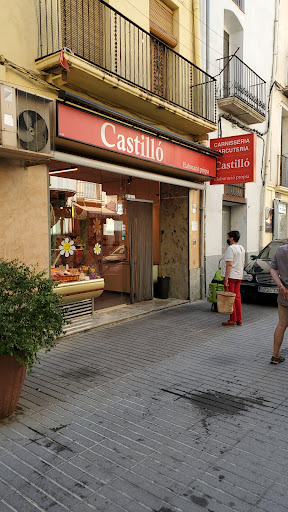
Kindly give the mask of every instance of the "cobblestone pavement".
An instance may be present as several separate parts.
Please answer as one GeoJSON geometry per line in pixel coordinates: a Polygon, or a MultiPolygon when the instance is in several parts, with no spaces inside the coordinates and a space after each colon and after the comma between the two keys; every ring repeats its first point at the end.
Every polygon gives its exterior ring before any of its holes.
{"type": "Polygon", "coordinates": [[[63,338],[52,352],[41,354],[41,363],[27,379],[17,411],[11,418],[0,423],[0,512],[47,512],[104,512],[283,512],[288,510],[288,361],[278,366],[270,366],[273,333],[277,317],[277,308],[261,305],[244,305],[244,325],[240,327],[221,327],[224,316],[211,312],[209,303],[200,302],[183,305],[119,324],[63,338]]]}

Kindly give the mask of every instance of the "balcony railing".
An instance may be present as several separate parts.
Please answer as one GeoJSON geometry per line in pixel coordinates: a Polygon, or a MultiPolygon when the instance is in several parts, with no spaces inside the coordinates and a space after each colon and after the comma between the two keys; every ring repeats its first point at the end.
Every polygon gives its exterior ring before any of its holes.
{"type": "Polygon", "coordinates": [[[280,186],[288,188],[288,157],[281,155],[280,160],[280,186]]]}
{"type": "Polygon", "coordinates": [[[127,18],[101,0],[36,0],[38,21],[39,43],[38,59],[43,58],[56,52],[65,47],[70,49],[75,55],[132,84],[207,120],[215,123],[216,80],[174,51],[161,41],[132,22],[127,18]]]}
{"type": "Polygon", "coordinates": [[[237,98],[245,103],[259,113],[265,117],[266,109],[266,105],[265,101],[266,95],[266,82],[262,79],[248,66],[236,56],[231,57],[226,57],[219,59],[221,69],[223,70],[219,77],[218,95],[219,99],[233,97],[237,98]]]}
{"type": "Polygon", "coordinates": [[[236,183],[238,184],[234,184],[224,185],[224,195],[233,198],[245,198],[245,183],[236,183]]]}
{"type": "Polygon", "coordinates": [[[245,0],[233,0],[236,5],[244,12],[245,12],[245,0]]]}

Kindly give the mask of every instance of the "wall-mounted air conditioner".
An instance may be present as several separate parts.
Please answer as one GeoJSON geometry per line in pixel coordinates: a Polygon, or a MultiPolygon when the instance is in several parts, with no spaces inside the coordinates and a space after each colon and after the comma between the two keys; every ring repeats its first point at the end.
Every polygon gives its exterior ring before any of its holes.
{"type": "Polygon", "coordinates": [[[16,89],[4,84],[0,84],[0,148],[28,151],[36,153],[47,154],[51,153],[51,131],[50,127],[52,100],[16,89]]]}

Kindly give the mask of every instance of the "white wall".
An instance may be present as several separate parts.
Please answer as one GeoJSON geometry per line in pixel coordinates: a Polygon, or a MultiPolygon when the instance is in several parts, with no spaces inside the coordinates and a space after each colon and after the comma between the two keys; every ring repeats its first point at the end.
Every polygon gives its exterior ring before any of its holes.
{"type": "MultiPolygon", "coordinates": [[[[277,9],[275,14],[279,17],[275,26],[275,56],[274,60],[276,85],[274,85],[271,96],[271,107],[270,124],[267,145],[268,150],[265,169],[266,174],[265,207],[271,209],[274,205],[274,199],[276,198],[282,202],[288,203],[288,188],[285,186],[281,186],[280,177],[280,168],[281,154],[286,156],[288,152],[288,144],[287,140],[288,134],[288,99],[286,96],[287,92],[281,88],[286,88],[288,84],[287,68],[288,44],[288,2],[284,0],[275,0],[277,9]]],[[[272,237],[272,233],[266,233],[263,229],[263,245],[269,243],[272,237]]],[[[279,222],[274,214],[275,225],[279,222]]],[[[273,236],[277,235],[277,231],[273,236]]]]}
{"type": "MultiPolygon", "coordinates": [[[[233,0],[210,0],[210,35],[208,71],[214,76],[219,73],[222,62],[216,60],[223,57],[223,41],[224,29],[235,33],[230,38],[230,55],[234,53],[239,45],[241,49],[235,54],[266,82],[267,105],[271,78],[273,53],[274,4],[274,0],[245,0],[245,14],[240,10],[233,0]],[[238,29],[243,27],[243,32],[238,29]]],[[[232,208],[232,217],[233,229],[242,230],[244,236],[242,240],[243,246],[245,241],[247,253],[257,253],[260,247],[261,195],[263,190],[261,172],[263,149],[263,140],[257,136],[257,160],[256,183],[246,183],[246,208],[234,206],[232,208]]],[[[221,254],[222,238],[222,201],[224,189],[224,185],[207,185],[206,225],[207,284],[211,279],[211,267],[221,254]]],[[[203,63],[202,67],[206,70],[206,52],[205,48],[206,36],[206,0],[201,0],[201,31],[203,63]]],[[[239,135],[246,132],[238,126],[233,125],[228,121],[222,119],[222,137],[239,135]]],[[[262,134],[267,130],[267,117],[265,122],[248,126],[249,129],[255,129],[262,134]]],[[[215,132],[210,135],[211,139],[220,136],[219,132],[215,132]]],[[[217,122],[222,112],[218,107],[217,114],[217,122]]],[[[240,118],[233,116],[240,123],[244,125],[240,118]]],[[[267,135],[263,135],[264,141],[267,135]]]]}

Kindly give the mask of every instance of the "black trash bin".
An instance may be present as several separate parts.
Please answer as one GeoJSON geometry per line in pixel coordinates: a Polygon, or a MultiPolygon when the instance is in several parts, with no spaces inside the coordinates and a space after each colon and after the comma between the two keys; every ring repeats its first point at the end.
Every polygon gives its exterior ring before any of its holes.
{"type": "Polygon", "coordinates": [[[157,297],[161,299],[167,299],[169,295],[169,291],[170,277],[158,277],[157,280],[157,297]]]}

